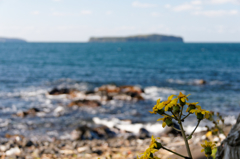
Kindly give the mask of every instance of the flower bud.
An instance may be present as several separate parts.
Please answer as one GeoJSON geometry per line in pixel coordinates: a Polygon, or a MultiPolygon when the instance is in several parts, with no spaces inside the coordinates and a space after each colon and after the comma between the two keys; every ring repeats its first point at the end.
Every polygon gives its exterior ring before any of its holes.
{"type": "Polygon", "coordinates": [[[149,157],[153,158],[153,156],[154,158],[153,153],[150,153],[149,157]]]}
{"type": "Polygon", "coordinates": [[[201,113],[197,113],[197,119],[202,120],[204,117],[205,116],[201,113]]]}
{"type": "Polygon", "coordinates": [[[168,108],[168,111],[171,112],[172,110],[172,108],[168,108]]]}
{"type": "Polygon", "coordinates": [[[211,155],[212,153],[211,147],[205,147],[204,150],[206,155],[211,155]]]}
{"type": "Polygon", "coordinates": [[[196,106],[194,105],[189,105],[188,109],[188,113],[189,112],[194,109],[196,109],[196,106]]]}
{"type": "Polygon", "coordinates": [[[165,109],[161,109],[157,111],[158,114],[163,115],[165,111],[163,110],[165,109]]]}
{"type": "Polygon", "coordinates": [[[157,147],[156,145],[154,148],[158,150],[162,148],[162,144],[158,142],[156,142],[157,147]]]}
{"type": "Polygon", "coordinates": [[[173,113],[176,114],[180,112],[180,107],[176,105],[176,106],[173,107],[173,113]]]}
{"type": "Polygon", "coordinates": [[[179,98],[179,102],[182,107],[186,104],[186,100],[185,102],[182,102],[181,98],[179,98]]]}
{"type": "Polygon", "coordinates": [[[166,126],[170,126],[169,127],[173,125],[172,118],[166,118],[164,122],[168,125],[166,126]]]}

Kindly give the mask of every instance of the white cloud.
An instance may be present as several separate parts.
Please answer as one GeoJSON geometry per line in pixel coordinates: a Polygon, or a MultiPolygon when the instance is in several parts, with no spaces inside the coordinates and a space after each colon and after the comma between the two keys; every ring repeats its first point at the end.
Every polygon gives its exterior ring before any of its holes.
{"type": "Polygon", "coordinates": [[[85,15],[89,15],[92,14],[92,11],[88,10],[83,10],[82,9],[81,14],[85,15]]]}
{"type": "Polygon", "coordinates": [[[172,7],[171,6],[170,4],[165,4],[164,7],[168,9],[172,7]]]}
{"type": "Polygon", "coordinates": [[[198,6],[197,6],[187,3],[185,4],[179,5],[174,7],[173,10],[178,12],[180,11],[193,10],[197,10],[202,8],[198,6]]]}
{"type": "Polygon", "coordinates": [[[238,14],[238,10],[228,10],[230,11],[224,10],[210,10],[206,11],[197,11],[192,14],[198,15],[202,15],[210,17],[222,16],[227,15],[234,15],[238,14]]]}
{"type": "Polygon", "coordinates": [[[52,15],[55,16],[65,16],[67,14],[65,13],[57,12],[53,12],[52,15]]]}
{"type": "Polygon", "coordinates": [[[33,11],[32,14],[37,15],[39,15],[39,11],[33,11]]]}
{"type": "Polygon", "coordinates": [[[152,11],[151,16],[156,17],[157,17],[161,16],[161,14],[157,12],[153,12],[152,11]]]}
{"type": "Polygon", "coordinates": [[[106,11],[106,15],[112,15],[114,13],[111,11],[106,11]]]}
{"type": "Polygon", "coordinates": [[[202,1],[200,0],[196,0],[189,2],[194,5],[201,5],[202,3],[202,1]]]}
{"type": "Polygon", "coordinates": [[[136,1],[135,0],[132,4],[133,7],[144,8],[150,8],[155,7],[158,5],[147,3],[143,3],[136,1]]]}
{"type": "Polygon", "coordinates": [[[208,3],[215,4],[223,4],[227,3],[240,4],[240,1],[238,0],[211,0],[209,1],[208,2],[208,3]]]}

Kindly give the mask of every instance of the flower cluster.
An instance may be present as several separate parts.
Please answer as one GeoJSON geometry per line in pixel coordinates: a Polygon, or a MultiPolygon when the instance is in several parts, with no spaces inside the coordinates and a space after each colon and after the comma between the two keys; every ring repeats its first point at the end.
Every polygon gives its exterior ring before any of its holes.
{"type": "MultiPolygon", "coordinates": [[[[173,95],[169,96],[167,100],[163,101],[162,102],[159,98],[156,103],[150,112],[149,113],[162,115],[163,117],[158,119],[157,121],[162,121],[162,127],[163,127],[167,126],[172,127],[178,131],[181,131],[183,137],[185,142],[186,148],[188,152],[188,157],[182,155],[170,150],[165,147],[162,146],[161,143],[156,142],[156,140],[152,135],[152,140],[150,145],[149,147],[142,155],[139,159],[153,159],[158,158],[153,156],[153,154],[161,148],[165,150],[169,151],[181,157],[186,158],[192,158],[191,151],[189,147],[188,140],[191,139],[193,134],[202,120],[204,119],[208,119],[208,120],[212,118],[212,114],[208,111],[204,109],[203,110],[199,104],[198,106],[198,102],[192,103],[187,103],[188,99],[188,96],[191,94],[186,95],[181,92],[180,91],[179,95],[173,95]],[[188,137],[186,137],[185,132],[183,128],[182,123],[190,114],[195,114],[198,120],[198,122],[195,128],[192,132],[188,137]],[[173,126],[174,125],[173,120],[176,120],[181,130],[178,129],[173,126]],[[189,114],[185,115],[183,111],[186,104],[188,106],[186,110],[186,111],[189,114]]],[[[204,147],[205,154],[208,156],[212,154],[212,150],[215,146],[216,145],[206,141],[202,146],[204,147]]]]}
{"type": "Polygon", "coordinates": [[[216,145],[211,142],[205,141],[205,144],[201,144],[201,146],[204,148],[200,151],[203,152],[205,152],[205,156],[208,157],[210,157],[212,153],[212,151],[215,147],[216,145]]]}
{"type": "Polygon", "coordinates": [[[157,142],[156,139],[161,139],[158,137],[159,138],[155,138],[153,135],[151,138],[151,142],[148,149],[146,149],[146,150],[142,155],[141,157],[137,157],[137,159],[161,159],[155,156],[152,155],[159,150],[161,147],[162,149],[162,147],[161,143],[157,142]]]}

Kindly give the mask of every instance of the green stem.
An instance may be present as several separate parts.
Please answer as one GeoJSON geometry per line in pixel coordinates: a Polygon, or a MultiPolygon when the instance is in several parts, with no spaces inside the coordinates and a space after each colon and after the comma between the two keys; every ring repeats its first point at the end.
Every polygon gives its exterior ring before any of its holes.
{"type": "Polygon", "coordinates": [[[177,115],[176,117],[174,113],[173,112],[173,111],[170,112],[173,114],[175,120],[178,120],[177,115]]]}
{"type": "Polygon", "coordinates": [[[186,119],[190,114],[190,113],[187,115],[182,119],[181,120],[181,121],[185,121],[183,120],[186,119]]]}
{"type": "Polygon", "coordinates": [[[186,157],[171,150],[164,147],[162,148],[177,155],[181,157],[186,158],[186,157]]]}
{"type": "Polygon", "coordinates": [[[173,126],[171,127],[177,131],[181,132],[182,131],[178,129],[173,126]]]}
{"type": "Polygon", "coordinates": [[[179,106],[181,107],[181,111],[179,119],[181,119],[183,108],[183,106],[179,106]]]}
{"type": "Polygon", "coordinates": [[[198,120],[198,122],[195,128],[191,134],[189,135],[188,140],[191,139],[192,136],[195,131],[199,125],[201,120],[198,120]]]}
{"type": "MultiPolygon", "coordinates": [[[[164,114],[172,118],[173,117],[165,113],[164,114]]],[[[174,119],[177,120],[178,120],[175,115],[174,114],[174,119]]]]}
{"type": "Polygon", "coordinates": [[[188,154],[189,158],[193,159],[192,158],[192,157],[191,153],[187,139],[181,122],[179,119],[179,123],[181,130],[182,135],[185,142],[186,147],[188,154]]]}

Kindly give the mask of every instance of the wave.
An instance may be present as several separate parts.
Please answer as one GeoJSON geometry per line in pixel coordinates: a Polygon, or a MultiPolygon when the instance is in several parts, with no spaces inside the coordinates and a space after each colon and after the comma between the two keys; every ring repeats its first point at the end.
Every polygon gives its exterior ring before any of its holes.
{"type": "MultiPolygon", "coordinates": [[[[177,94],[181,91],[179,90],[175,90],[171,88],[163,87],[149,86],[151,87],[147,87],[144,89],[144,93],[141,95],[145,98],[143,99],[150,100],[154,100],[154,101],[160,98],[161,99],[168,99],[166,98],[172,94],[177,94]]],[[[182,92],[184,92],[183,89],[182,92]]]]}
{"type": "Polygon", "coordinates": [[[225,83],[223,81],[215,80],[207,81],[203,79],[192,79],[188,80],[176,79],[167,79],[168,84],[169,83],[183,85],[201,85],[205,84],[210,85],[221,85],[225,83]]]}

